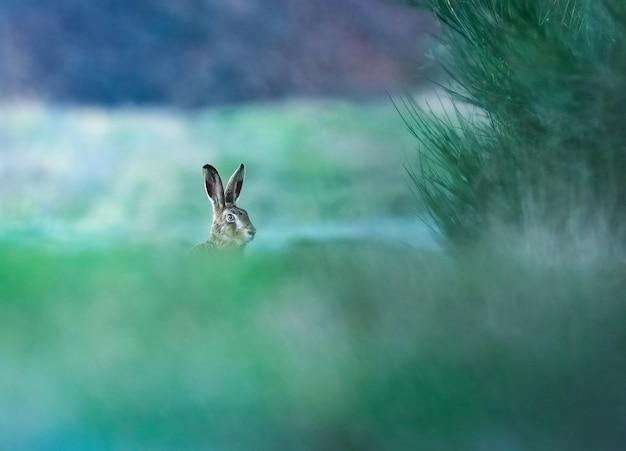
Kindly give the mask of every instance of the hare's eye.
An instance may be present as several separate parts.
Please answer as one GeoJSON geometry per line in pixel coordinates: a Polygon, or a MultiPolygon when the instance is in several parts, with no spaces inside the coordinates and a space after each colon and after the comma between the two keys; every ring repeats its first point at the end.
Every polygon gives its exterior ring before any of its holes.
{"type": "Polygon", "coordinates": [[[233,214],[229,213],[226,216],[226,220],[229,222],[234,222],[235,220],[235,216],[233,214]]]}

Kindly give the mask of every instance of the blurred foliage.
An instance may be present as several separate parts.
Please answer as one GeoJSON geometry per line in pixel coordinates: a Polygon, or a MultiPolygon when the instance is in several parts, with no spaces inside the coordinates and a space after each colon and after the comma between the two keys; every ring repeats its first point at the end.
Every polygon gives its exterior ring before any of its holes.
{"type": "Polygon", "coordinates": [[[451,82],[447,91],[457,106],[446,116],[430,116],[413,101],[406,101],[402,112],[411,131],[421,144],[421,169],[414,172],[414,181],[444,236],[453,244],[464,244],[484,238],[494,224],[521,230],[537,221],[559,233],[574,217],[585,228],[585,218],[603,217],[609,232],[623,238],[626,200],[626,130],[622,124],[626,111],[626,7],[621,0],[462,0],[427,0],[414,3],[428,8],[438,16],[443,28],[443,46],[436,56],[448,73],[451,82]]]}
{"type": "Polygon", "coordinates": [[[393,108],[387,100],[367,103],[352,103],[333,100],[317,100],[225,107],[187,112],[166,109],[154,110],[39,107],[30,105],[0,107],[0,190],[11,195],[0,196],[0,236],[12,239],[97,246],[123,238],[154,242],[165,240],[190,247],[206,238],[210,221],[210,204],[204,191],[201,168],[207,162],[227,174],[244,161],[247,174],[240,205],[247,209],[260,230],[257,244],[262,242],[268,229],[272,227],[288,232],[293,225],[368,218],[410,216],[415,208],[403,167],[412,144],[393,108]]]}
{"type": "MultiPolygon", "coordinates": [[[[197,111],[68,109],[26,106],[0,108],[0,186],[0,207],[0,449],[175,449],[472,450],[481,451],[618,449],[624,442],[625,290],[623,257],[603,228],[586,235],[573,224],[577,239],[565,248],[537,231],[532,240],[501,241],[508,246],[497,254],[488,249],[433,254],[403,244],[403,235],[384,242],[348,236],[284,242],[275,248],[257,246],[274,226],[274,241],[292,232],[294,225],[368,218],[396,219],[416,209],[401,169],[406,157],[396,150],[410,148],[411,140],[390,104],[315,101],[197,111]],[[199,168],[208,161],[226,173],[243,160],[248,170],[240,205],[249,211],[260,232],[244,257],[190,255],[180,251],[204,239],[210,215],[199,168]]],[[[511,145],[526,135],[558,152],[561,134],[536,131],[517,134],[498,120],[515,109],[494,101],[500,116],[490,116],[487,91],[456,92],[483,113],[467,117],[461,106],[427,118],[407,103],[410,119],[422,123],[411,130],[424,142],[422,191],[430,208],[450,209],[437,217],[444,233],[482,229],[487,212],[508,210],[509,193],[520,188],[497,170],[519,168],[495,142],[511,145]],[[441,201],[443,193],[428,181],[450,187],[454,196],[441,201]]],[[[539,168],[566,179],[574,173],[568,164],[555,168],[547,163],[539,168]]],[[[584,154],[583,138],[572,128],[572,150],[584,154]]],[[[520,154],[528,140],[513,148],[515,153],[541,162],[541,154],[520,154]]],[[[447,31],[459,47],[466,42],[460,33],[447,31]]],[[[230,2],[228,8],[251,7],[249,2],[230,2]]],[[[451,65],[464,61],[444,52],[451,65]]],[[[479,83],[478,69],[465,76],[479,83]]],[[[527,127],[521,112],[517,126],[527,127]]],[[[500,217],[516,219],[515,210],[500,217]]]]}
{"type": "Polygon", "coordinates": [[[476,253],[454,260],[409,249],[362,243],[294,248],[278,254],[255,254],[244,259],[188,257],[168,248],[114,247],[108,249],[65,252],[6,244],[0,247],[0,446],[4,449],[435,449],[501,450],[506,449],[561,450],[617,449],[623,441],[623,376],[626,369],[623,301],[624,278],[611,262],[585,269],[571,263],[552,269],[476,253]]]}

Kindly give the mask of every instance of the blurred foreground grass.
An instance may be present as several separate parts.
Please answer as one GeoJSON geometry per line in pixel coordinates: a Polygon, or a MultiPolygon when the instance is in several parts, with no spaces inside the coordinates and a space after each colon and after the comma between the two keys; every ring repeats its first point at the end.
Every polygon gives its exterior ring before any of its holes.
{"type": "Polygon", "coordinates": [[[0,449],[275,449],[582,450],[612,450],[624,443],[626,340],[623,265],[541,267],[477,253],[454,259],[400,247],[348,243],[287,249],[280,253],[256,253],[243,259],[190,257],[166,247],[126,247],[66,252],[9,244],[0,246],[0,449]]]}

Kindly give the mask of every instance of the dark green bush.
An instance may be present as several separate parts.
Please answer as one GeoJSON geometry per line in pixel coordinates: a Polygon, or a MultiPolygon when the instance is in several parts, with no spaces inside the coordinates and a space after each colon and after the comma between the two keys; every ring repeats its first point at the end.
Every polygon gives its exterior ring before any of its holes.
{"type": "Polygon", "coordinates": [[[419,139],[420,169],[413,172],[413,179],[442,235],[453,245],[476,242],[490,232],[494,224],[519,229],[539,220],[546,226],[559,230],[574,216],[596,223],[599,217],[611,233],[620,233],[626,210],[626,103],[626,4],[620,0],[424,0],[411,3],[429,8],[440,19],[442,47],[436,57],[448,74],[445,89],[453,101],[456,116],[436,117],[409,99],[404,104],[403,115],[410,130],[419,139]]]}

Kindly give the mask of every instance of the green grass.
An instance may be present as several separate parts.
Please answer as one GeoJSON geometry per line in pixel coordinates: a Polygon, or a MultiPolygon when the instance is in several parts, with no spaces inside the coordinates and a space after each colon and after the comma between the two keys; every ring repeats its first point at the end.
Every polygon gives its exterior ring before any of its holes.
{"type": "Polygon", "coordinates": [[[147,247],[67,252],[4,244],[0,250],[0,352],[2,364],[0,391],[0,445],[7,449],[129,449],[547,449],[614,449],[622,438],[624,347],[623,266],[598,266],[592,271],[575,267],[539,268],[511,259],[475,254],[456,260],[406,249],[369,244],[314,246],[272,254],[255,254],[243,259],[197,258],[166,248],[147,247]]]}

